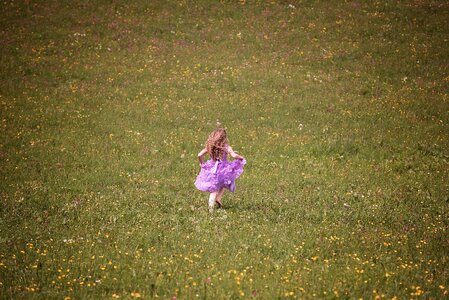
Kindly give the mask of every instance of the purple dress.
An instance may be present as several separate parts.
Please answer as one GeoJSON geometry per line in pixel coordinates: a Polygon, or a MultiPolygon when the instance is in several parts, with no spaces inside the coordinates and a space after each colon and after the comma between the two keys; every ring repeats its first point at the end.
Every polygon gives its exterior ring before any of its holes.
{"type": "Polygon", "coordinates": [[[246,164],[246,160],[242,160],[238,159],[231,161],[227,161],[227,153],[225,152],[222,160],[215,160],[211,159],[201,165],[201,170],[199,174],[196,179],[195,184],[196,188],[201,191],[208,192],[216,192],[223,188],[227,188],[229,191],[234,192],[235,190],[235,180],[242,174],[244,165],[246,164]]]}

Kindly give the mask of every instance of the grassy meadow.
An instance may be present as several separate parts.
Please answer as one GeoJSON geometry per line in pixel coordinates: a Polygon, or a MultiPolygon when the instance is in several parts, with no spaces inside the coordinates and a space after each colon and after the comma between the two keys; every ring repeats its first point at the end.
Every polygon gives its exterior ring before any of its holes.
{"type": "Polygon", "coordinates": [[[449,297],[449,9],[448,1],[418,0],[354,1],[161,1],[65,1],[5,0],[0,3],[0,162],[0,299],[253,299],[332,299],[336,298],[391,299],[440,299],[449,297]],[[192,185],[199,170],[197,156],[210,132],[218,126],[226,126],[231,145],[249,161],[233,195],[227,192],[223,199],[224,208],[208,214],[207,196],[192,185]]]}

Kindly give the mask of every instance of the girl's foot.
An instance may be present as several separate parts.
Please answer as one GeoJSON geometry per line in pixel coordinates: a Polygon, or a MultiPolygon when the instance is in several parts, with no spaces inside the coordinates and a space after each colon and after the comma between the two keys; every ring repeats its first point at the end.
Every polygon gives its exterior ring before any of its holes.
{"type": "Polygon", "coordinates": [[[221,201],[216,200],[216,202],[218,206],[218,208],[222,208],[223,206],[221,202],[221,201]]]}

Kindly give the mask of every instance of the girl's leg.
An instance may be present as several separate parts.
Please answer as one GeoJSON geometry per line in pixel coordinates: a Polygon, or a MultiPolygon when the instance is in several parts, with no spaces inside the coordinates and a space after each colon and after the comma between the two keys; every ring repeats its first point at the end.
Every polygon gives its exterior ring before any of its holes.
{"type": "Polygon", "coordinates": [[[212,209],[213,209],[216,199],[217,195],[217,192],[212,192],[214,193],[210,193],[209,201],[208,202],[210,211],[212,209]]]}
{"type": "Polygon", "coordinates": [[[217,193],[216,201],[220,208],[223,206],[221,200],[223,195],[225,191],[225,188],[221,188],[223,189],[220,189],[217,193]]]}

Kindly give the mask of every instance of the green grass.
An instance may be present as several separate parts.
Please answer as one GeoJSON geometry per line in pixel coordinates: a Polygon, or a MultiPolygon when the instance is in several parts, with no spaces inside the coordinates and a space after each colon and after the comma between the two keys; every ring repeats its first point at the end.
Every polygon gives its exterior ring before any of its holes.
{"type": "Polygon", "coordinates": [[[449,40],[449,7],[445,1],[134,1],[7,1],[0,3],[1,202],[0,211],[0,299],[26,299],[171,298],[185,299],[292,298],[446,298],[449,290],[449,58],[446,51],[449,40]],[[196,156],[208,135],[218,124],[227,127],[231,145],[249,161],[234,194],[224,194],[225,209],[207,213],[207,195],[196,190],[193,184],[199,168],[196,156]]]}

